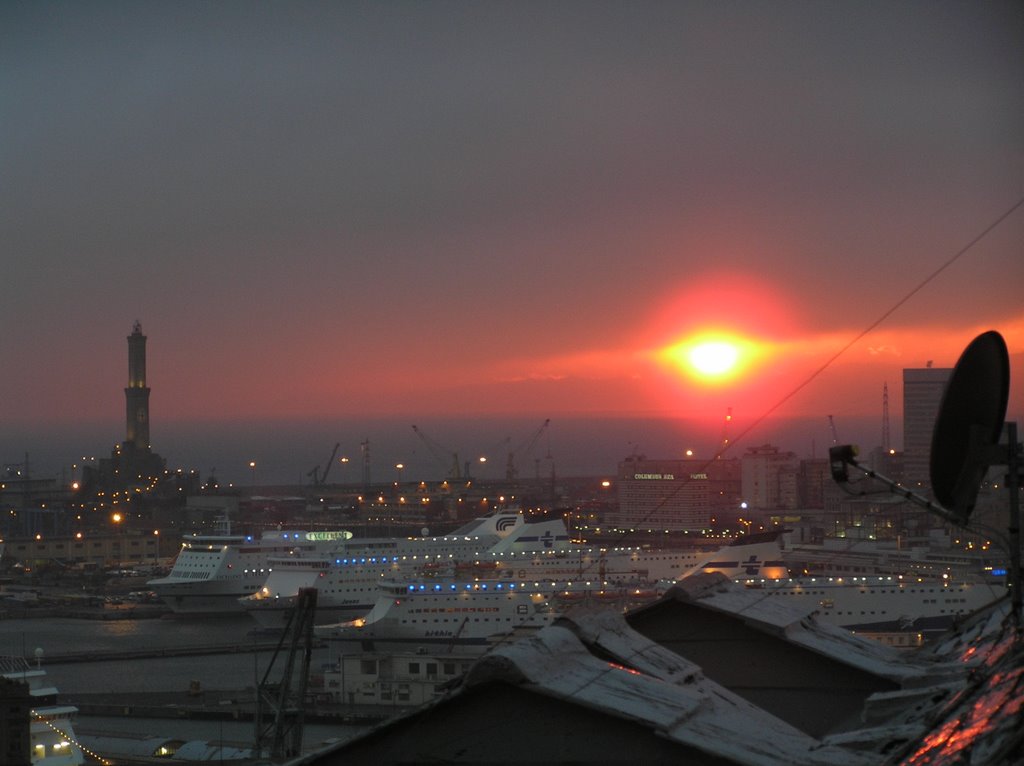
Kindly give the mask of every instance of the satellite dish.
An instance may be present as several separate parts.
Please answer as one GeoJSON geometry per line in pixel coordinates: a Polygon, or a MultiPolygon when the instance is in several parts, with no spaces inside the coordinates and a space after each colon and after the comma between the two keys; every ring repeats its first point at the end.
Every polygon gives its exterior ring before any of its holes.
{"type": "Polygon", "coordinates": [[[962,353],[945,388],[933,433],[930,457],[930,480],[936,500],[956,517],[961,525],[965,525],[974,507],[981,484],[990,465],[992,449],[997,445],[1004,424],[1009,392],[1009,357],[1005,341],[997,331],[988,331],[975,338],[962,353]]]}

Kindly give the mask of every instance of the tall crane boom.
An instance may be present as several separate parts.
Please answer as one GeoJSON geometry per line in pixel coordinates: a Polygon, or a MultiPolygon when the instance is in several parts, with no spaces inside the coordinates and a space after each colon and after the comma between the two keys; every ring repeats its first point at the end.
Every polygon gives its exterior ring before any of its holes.
{"type": "Polygon", "coordinates": [[[319,486],[325,484],[335,458],[340,447],[340,443],[336,443],[329,459],[321,472],[320,466],[316,466],[306,474],[312,478],[313,486],[319,486]]]}
{"type": "Polygon", "coordinates": [[[448,464],[449,455],[452,462],[449,471],[448,477],[457,480],[462,479],[458,453],[447,449],[426,436],[416,425],[412,425],[412,429],[427,446],[438,460],[444,465],[448,464]]]}
{"type": "Polygon", "coordinates": [[[525,443],[515,450],[510,450],[508,454],[506,469],[506,479],[512,481],[517,478],[518,472],[515,466],[515,459],[517,454],[523,457],[528,456],[546,430],[550,423],[550,419],[546,419],[543,423],[531,436],[525,443]]]}
{"type": "Polygon", "coordinates": [[[324,468],[320,480],[321,485],[326,483],[328,475],[334,463],[335,458],[340,447],[340,443],[336,443],[331,454],[331,455],[324,468]]]}

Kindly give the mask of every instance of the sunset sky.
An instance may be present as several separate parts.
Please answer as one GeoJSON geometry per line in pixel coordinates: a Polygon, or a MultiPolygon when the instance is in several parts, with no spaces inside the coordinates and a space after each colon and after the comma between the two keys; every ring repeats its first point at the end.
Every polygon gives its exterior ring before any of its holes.
{"type": "Polygon", "coordinates": [[[333,422],[372,417],[521,419],[520,439],[544,419],[668,416],[718,429],[728,407],[746,424],[765,416],[878,422],[885,383],[894,422],[901,414],[902,368],[951,365],[976,333],[997,328],[1011,350],[1011,416],[1024,416],[1024,205],[1024,118],[1024,7],[1018,2],[678,2],[7,2],[0,6],[0,321],[0,461],[16,461],[41,433],[59,442],[62,428],[86,424],[123,439],[126,338],[137,319],[148,338],[154,434],[177,423],[333,422]],[[690,369],[688,351],[700,339],[731,343],[737,357],[728,374],[700,378],[690,369]]]}

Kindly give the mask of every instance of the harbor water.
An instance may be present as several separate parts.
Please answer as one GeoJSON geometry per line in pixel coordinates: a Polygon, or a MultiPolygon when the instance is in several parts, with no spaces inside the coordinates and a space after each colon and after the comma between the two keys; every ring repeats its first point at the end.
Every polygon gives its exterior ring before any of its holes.
{"type": "MultiPolygon", "coordinates": [[[[171,650],[207,646],[272,644],[274,639],[254,630],[255,624],[247,615],[130,620],[95,620],[52,618],[0,620],[0,654],[26,657],[34,665],[38,656],[49,681],[58,689],[61,701],[75,704],[77,696],[102,694],[138,696],[171,692],[185,694],[198,688],[201,694],[212,692],[240,692],[239,698],[252,699],[253,691],[270,668],[273,650],[175,656],[77,661],[82,654],[171,650]],[[76,661],[61,661],[61,657],[76,656],[76,661]]],[[[249,745],[254,735],[253,721],[182,719],[169,712],[166,719],[78,715],[77,730],[133,735],[153,735],[249,745]]],[[[304,750],[355,736],[367,727],[340,723],[307,723],[304,729],[304,750]]],[[[324,664],[336,661],[327,647],[314,649],[310,670],[317,673],[324,664]]],[[[271,678],[276,680],[285,662],[282,654],[272,669],[271,678]]]]}

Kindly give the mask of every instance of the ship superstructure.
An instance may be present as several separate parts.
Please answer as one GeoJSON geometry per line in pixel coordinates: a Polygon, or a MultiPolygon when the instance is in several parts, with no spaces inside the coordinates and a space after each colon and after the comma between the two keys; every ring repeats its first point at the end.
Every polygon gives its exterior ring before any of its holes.
{"type": "Polygon", "coordinates": [[[300,588],[314,588],[318,591],[317,614],[320,621],[348,620],[365,615],[374,606],[381,581],[420,570],[441,571],[459,561],[468,559],[506,539],[517,538],[527,526],[522,513],[510,510],[479,518],[447,535],[415,538],[359,538],[348,540],[326,554],[297,557],[275,557],[270,560],[268,571],[259,587],[239,600],[239,608],[248,612],[265,628],[283,627],[300,588]]]}
{"type": "Polygon", "coordinates": [[[218,613],[243,611],[237,599],[257,591],[269,575],[271,558],[292,559],[332,551],[352,536],[346,531],[267,530],[258,536],[225,534],[190,536],[186,538],[168,576],[148,581],[147,586],[156,593],[177,613],[218,613]]]}
{"type": "MultiPolygon", "coordinates": [[[[391,541],[392,549],[378,549],[379,555],[356,555],[356,539],[331,556],[273,562],[274,571],[257,593],[242,600],[246,609],[262,626],[273,628],[282,626],[300,588],[315,588],[318,592],[318,623],[353,620],[367,614],[375,605],[380,585],[388,580],[415,577],[441,579],[496,580],[507,582],[606,582],[615,588],[635,587],[645,590],[658,580],[673,580],[686,571],[715,557],[717,553],[699,549],[675,550],[653,550],[642,548],[605,548],[572,544],[562,518],[546,515],[525,518],[501,539],[455,540],[428,546],[420,539],[415,549],[401,549],[397,541],[391,541]]],[[[732,556],[737,559],[736,576],[786,576],[777,552],[776,535],[769,540],[740,538],[732,556]]]]}
{"type": "Polygon", "coordinates": [[[480,652],[486,649],[494,637],[508,633],[528,623],[538,628],[550,623],[558,614],[550,602],[556,587],[536,587],[495,581],[397,582],[380,583],[376,603],[364,617],[336,624],[318,625],[314,628],[316,635],[340,647],[366,651],[480,652]]]}

